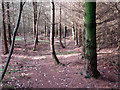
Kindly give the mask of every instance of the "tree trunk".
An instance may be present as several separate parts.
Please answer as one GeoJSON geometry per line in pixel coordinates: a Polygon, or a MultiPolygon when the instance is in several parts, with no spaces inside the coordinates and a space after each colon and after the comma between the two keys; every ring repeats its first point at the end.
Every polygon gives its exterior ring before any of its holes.
{"type": "Polygon", "coordinates": [[[85,29],[83,25],[82,30],[82,56],[84,59],[85,55],[85,29]]]}
{"type": "Polygon", "coordinates": [[[7,41],[6,31],[5,20],[5,11],[4,4],[4,0],[2,0],[2,11],[3,15],[2,13],[3,19],[3,31],[4,43],[4,49],[5,47],[4,54],[5,54],[9,53],[7,41]]]}
{"type": "Polygon", "coordinates": [[[34,38],[36,38],[36,44],[38,44],[38,36],[36,36],[37,34],[36,34],[37,32],[36,32],[36,28],[38,28],[36,27],[36,23],[37,23],[37,2],[33,2],[33,11],[34,11],[33,32],[34,33],[34,38]],[[36,37],[37,37],[37,38],[36,37]]]}
{"type": "Polygon", "coordinates": [[[86,15],[85,21],[86,25],[86,30],[85,45],[85,52],[86,56],[85,54],[86,62],[86,73],[87,75],[85,76],[92,77],[98,78],[96,77],[100,75],[100,74],[98,70],[97,69],[97,60],[96,45],[96,2],[87,2],[85,3],[86,15]]]}
{"type": "Polygon", "coordinates": [[[65,47],[62,42],[61,37],[61,2],[60,5],[60,20],[59,33],[59,38],[60,44],[62,48],[66,48],[65,47]]]}
{"type": "Polygon", "coordinates": [[[66,38],[67,30],[67,26],[65,26],[64,31],[64,43],[66,47],[66,38]]]}
{"type": "MultiPolygon", "coordinates": [[[[12,21],[13,19],[12,23],[13,21],[12,26],[15,27],[15,19],[14,15],[15,15],[13,11],[12,14],[13,14],[12,21]]],[[[15,9],[14,6],[14,2],[12,2],[12,9],[14,10],[15,9]]],[[[12,31],[11,30],[11,32],[12,32],[12,31]]]]}
{"type": "Polygon", "coordinates": [[[47,31],[46,25],[46,21],[45,23],[45,28],[44,35],[46,38],[46,31],[47,33],[46,29],[47,31]]]}
{"type": "Polygon", "coordinates": [[[54,45],[54,41],[55,27],[55,7],[54,2],[55,1],[51,0],[51,24],[52,22],[51,26],[50,37],[50,41],[51,53],[54,60],[55,65],[61,64],[60,63],[56,55],[54,45]]]}
{"type": "Polygon", "coordinates": [[[34,46],[33,51],[35,51],[36,47],[37,44],[38,46],[38,28],[39,20],[38,22],[40,15],[40,9],[39,9],[37,17],[36,26],[36,33],[34,42],[34,46]]]}
{"type": "Polygon", "coordinates": [[[75,44],[77,47],[78,43],[78,37],[79,33],[78,35],[78,29],[76,27],[75,32],[75,44]]]}
{"type": "Polygon", "coordinates": [[[82,44],[82,40],[81,33],[81,29],[79,27],[78,32],[78,42],[79,48],[82,44]]]}
{"type": "Polygon", "coordinates": [[[72,28],[72,32],[73,40],[75,40],[75,29],[74,24],[73,22],[72,28]]]}
{"type": "MultiPolygon", "coordinates": [[[[23,7],[22,2],[20,2],[19,8],[19,12],[16,26],[15,27],[13,33],[12,41],[10,51],[8,56],[7,61],[1,76],[0,80],[2,80],[3,79],[7,69],[8,65],[10,61],[10,59],[12,55],[14,47],[15,39],[17,32],[17,31],[19,27],[21,16],[22,11],[23,7]]],[[[3,2],[2,1],[2,3],[3,3],[3,2]]]]}
{"type": "Polygon", "coordinates": [[[7,2],[7,20],[8,18],[7,22],[8,32],[8,40],[10,46],[11,44],[11,28],[10,23],[10,19],[9,6],[9,2],[7,2]]]}

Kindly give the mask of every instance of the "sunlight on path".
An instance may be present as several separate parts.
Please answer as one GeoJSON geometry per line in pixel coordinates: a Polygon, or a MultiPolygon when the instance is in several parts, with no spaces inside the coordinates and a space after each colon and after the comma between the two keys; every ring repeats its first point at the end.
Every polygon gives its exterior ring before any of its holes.
{"type": "Polygon", "coordinates": [[[58,57],[62,57],[66,58],[74,56],[76,56],[80,55],[78,52],[77,54],[73,54],[61,55],[57,55],[58,57]]]}
{"type": "Polygon", "coordinates": [[[36,59],[34,60],[41,59],[45,59],[47,57],[43,56],[33,56],[21,55],[15,55],[13,56],[19,58],[17,57],[25,59],[27,58],[30,59],[36,59]]]}

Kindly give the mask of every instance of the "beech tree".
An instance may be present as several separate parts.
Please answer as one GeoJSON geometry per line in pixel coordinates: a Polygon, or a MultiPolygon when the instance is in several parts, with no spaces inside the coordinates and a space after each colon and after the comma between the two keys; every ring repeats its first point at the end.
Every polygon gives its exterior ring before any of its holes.
{"type": "Polygon", "coordinates": [[[100,74],[98,70],[97,69],[97,60],[96,45],[96,2],[86,2],[85,5],[85,11],[86,15],[85,19],[86,29],[85,44],[85,51],[86,65],[86,76],[89,77],[93,77],[97,78],[100,74]]]}

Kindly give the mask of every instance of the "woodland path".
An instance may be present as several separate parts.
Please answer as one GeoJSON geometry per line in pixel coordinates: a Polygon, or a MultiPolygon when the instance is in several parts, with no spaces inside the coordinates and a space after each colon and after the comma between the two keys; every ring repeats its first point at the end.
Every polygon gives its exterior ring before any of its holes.
{"type": "MultiPolygon", "coordinates": [[[[2,86],[10,88],[10,87],[19,88],[23,88],[21,87],[28,88],[116,88],[118,87],[118,83],[120,80],[118,80],[118,70],[117,63],[119,58],[119,54],[116,50],[115,52],[115,48],[109,49],[101,49],[98,53],[98,70],[100,71],[101,75],[98,79],[90,78],[85,78],[80,74],[82,71],[84,67],[84,61],[80,53],[81,52],[81,48],[79,48],[76,46],[75,46],[73,41],[67,40],[67,47],[63,49],[63,48],[60,47],[58,40],[57,40],[55,44],[56,50],[57,55],[60,61],[61,62],[65,64],[65,66],[55,66],[52,58],[50,54],[50,51],[49,42],[40,42],[38,46],[37,47],[36,51],[33,51],[33,42],[27,42],[26,49],[23,43],[23,41],[16,41],[15,47],[14,50],[9,67],[5,76],[2,86]]],[[[2,55],[2,65],[3,67],[5,63],[8,55],[2,55]]]]}

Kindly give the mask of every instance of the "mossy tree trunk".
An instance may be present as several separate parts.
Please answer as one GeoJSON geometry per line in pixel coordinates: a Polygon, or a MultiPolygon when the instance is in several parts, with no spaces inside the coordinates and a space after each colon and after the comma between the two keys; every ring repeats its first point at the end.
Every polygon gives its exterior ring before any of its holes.
{"type": "Polygon", "coordinates": [[[52,22],[51,26],[50,37],[50,42],[51,54],[54,60],[55,65],[59,65],[60,63],[56,55],[54,46],[54,42],[55,28],[55,9],[54,0],[51,0],[51,24],[52,22]]]}
{"type": "Polygon", "coordinates": [[[85,43],[85,51],[86,65],[86,74],[88,75],[85,75],[91,77],[95,77],[95,78],[100,75],[99,71],[97,69],[97,60],[96,45],[96,2],[87,2],[85,3],[85,7],[86,11],[85,9],[86,15],[85,20],[86,28],[85,43]]]}

